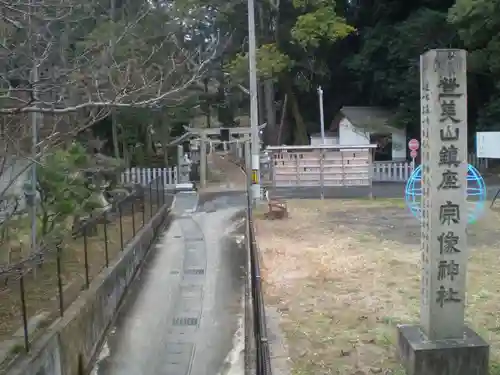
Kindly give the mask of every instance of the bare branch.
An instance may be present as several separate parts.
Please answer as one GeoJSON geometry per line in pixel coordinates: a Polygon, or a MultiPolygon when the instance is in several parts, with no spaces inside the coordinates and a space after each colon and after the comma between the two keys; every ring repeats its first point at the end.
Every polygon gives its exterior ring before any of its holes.
{"type": "Polygon", "coordinates": [[[14,3],[0,0],[0,6],[5,6],[6,11],[0,15],[0,40],[6,41],[0,44],[0,115],[16,115],[34,112],[59,116],[86,110],[139,107],[155,107],[184,100],[192,86],[203,78],[209,66],[223,47],[217,34],[207,35],[202,44],[195,44],[186,39],[186,25],[181,14],[170,8],[154,7],[148,0],[133,6],[136,13],[115,21],[111,20],[97,0],[82,3],[75,0],[40,0],[35,8],[27,1],[18,0],[14,3]],[[39,79],[34,80],[32,72],[34,66],[41,72],[39,79]],[[5,27],[1,27],[3,20],[5,27]]]}
{"type": "Polygon", "coordinates": [[[237,84],[237,87],[246,94],[249,95],[250,95],[250,91],[246,88],[240,84],[237,84]]]}

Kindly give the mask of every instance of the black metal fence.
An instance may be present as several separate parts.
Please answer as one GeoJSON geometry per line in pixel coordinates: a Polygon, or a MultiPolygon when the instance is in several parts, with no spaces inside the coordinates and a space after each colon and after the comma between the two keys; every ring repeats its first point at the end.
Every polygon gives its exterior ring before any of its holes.
{"type": "MultiPolygon", "coordinates": [[[[62,317],[66,309],[77,297],[82,290],[88,289],[93,278],[110,265],[124,249],[128,243],[171,197],[166,195],[163,182],[158,177],[145,187],[138,187],[129,195],[113,204],[106,211],[92,215],[73,228],[72,235],[64,240],[44,247],[35,253],[0,268],[0,320],[3,324],[0,328],[0,339],[13,336],[12,325],[22,325],[23,346],[19,343],[12,349],[16,352],[23,351],[29,352],[33,333],[34,325],[42,326],[40,322],[30,323],[30,318],[36,317],[43,311],[43,327],[58,316],[62,317]]],[[[18,331],[14,336],[20,336],[18,331]]]]}
{"type": "Polygon", "coordinates": [[[249,367],[254,367],[255,375],[272,375],[272,371],[270,357],[270,351],[267,333],[266,314],[263,296],[260,268],[260,256],[255,236],[253,218],[253,206],[250,195],[249,189],[247,189],[247,198],[248,246],[248,254],[249,260],[247,273],[249,277],[247,279],[247,289],[249,293],[251,308],[246,308],[246,314],[252,314],[245,319],[247,323],[252,322],[252,333],[247,331],[247,335],[251,334],[253,340],[249,341],[249,337],[245,340],[249,344],[246,350],[251,352],[249,360],[251,364],[247,364],[247,374],[249,371],[249,367]]]}

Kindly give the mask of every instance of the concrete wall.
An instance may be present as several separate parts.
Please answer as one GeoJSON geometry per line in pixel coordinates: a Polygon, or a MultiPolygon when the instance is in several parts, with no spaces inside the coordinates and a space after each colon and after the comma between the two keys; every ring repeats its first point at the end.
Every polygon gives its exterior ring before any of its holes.
{"type": "Polygon", "coordinates": [[[102,272],[92,283],[89,289],[81,294],[79,298],[66,310],[64,317],[55,322],[50,328],[48,333],[35,342],[29,357],[21,359],[8,371],[6,375],[85,375],[84,369],[89,368],[94,356],[105,333],[114,317],[120,302],[132,280],[135,273],[145,258],[150,247],[156,236],[167,223],[170,209],[170,203],[161,209],[153,218],[135,237],[126,248],[119,259],[108,269],[102,272]]]}

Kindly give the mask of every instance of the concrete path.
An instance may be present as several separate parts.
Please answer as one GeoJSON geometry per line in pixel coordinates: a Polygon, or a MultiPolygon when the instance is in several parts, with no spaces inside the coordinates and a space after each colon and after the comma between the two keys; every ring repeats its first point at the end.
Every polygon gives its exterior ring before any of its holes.
{"type": "Polygon", "coordinates": [[[247,182],[246,176],[240,168],[232,162],[227,154],[223,153],[213,153],[207,156],[207,162],[208,170],[212,172],[209,175],[209,180],[207,184],[207,187],[201,190],[202,193],[217,191],[245,191],[247,182]],[[216,177],[217,181],[210,181],[210,177],[216,177]]]}
{"type": "Polygon", "coordinates": [[[174,206],[175,218],[169,230],[164,233],[156,248],[150,255],[142,272],[134,283],[116,322],[104,344],[92,375],[196,375],[239,374],[243,374],[243,365],[240,361],[243,349],[242,322],[243,269],[245,262],[245,253],[243,237],[244,224],[242,211],[245,207],[245,197],[243,193],[213,194],[201,203],[196,193],[178,193],[174,206]]]}

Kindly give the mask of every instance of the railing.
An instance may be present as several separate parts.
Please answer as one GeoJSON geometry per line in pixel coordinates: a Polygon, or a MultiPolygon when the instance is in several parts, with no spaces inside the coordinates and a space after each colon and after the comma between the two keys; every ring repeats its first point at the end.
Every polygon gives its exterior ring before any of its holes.
{"type": "Polygon", "coordinates": [[[372,181],[377,182],[402,182],[407,181],[411,174],[413,169],[410,162],[374,162],[373,164],[372,181]]]}
{"type": "Polygon", "coordinates": [[[178,174],[178,170],[176,166],[172,167],[166,168],[130,168],[121,173],[121,182],[125,184],[139,184],[142,186],[147,186],[153,179],[159,178],[163,186],[177,185],[179,181],[178,174]]]}
{"type": "Polygon", "coordinates": [[[252,315],[245,318],[246,323],[253,321],[253,342],[247,350],[251,348],[255,348],[255,362],[251,358],[250,361],[255,363],[255,371],[255,375],[272,375],[269,344],[267,334],[266,313],[264,305],[263,296],[259,257],[260,257],[256,241],[254,229],[251,198],[248,190],[247,195],[247,225],[248,251],[249,262],[247,262],[247,274],[250,276],[247,279],[246,291],[247,297],[251,297],[250,303],[251,308],[246,304],[245,312],[252,315]]]}
{"type": "MultiPolygon", "coordinates": [[[[411,163],[407,161],[401,162],[392,162],[394,161],[380,162],[375,161],[373,164],[372,180],[375,182],[404,182],[408,180],[413,170],[411,163]]],[[[477,170],[483,171],[488,168],[488,159],[479,158],[473,153],[468,153],[468,163],[479,169],[477,170]]]]}
{"type": "MultiPolygon", "coordinates": [[[[13,324],[18,324],[17,316],[21,318],[23,343],[14,342],[12,351],[16,353],[23,350],[28,353],[33,339],[31,319],[37,318],[33,314],[35,308],[50,312],[42,318],[45,326],[58,317],[64,316],[65,311],[83,289],[88,289],[92,281],[103,269],[107,268],[135,236],[169,199],[159,177],[141,189],[135,191],[124,198],[111,204],[109,208],[75,224],[72,230],[63,237],[44,239],[44,244],[35,252],[14,263],[0,265],[0,302],[7,310],[19,311],[13,324]],[[47,293],[53,293],[52,299],[45,298],[47,293]],[[42,291],[44,295],[43,302],[39,296],[42,291]]],[[[7,320],[8,316],[0,315],[0,319],[7,320]]]]}
{"type": "MultiPolygon", "coordinates": [[[[272,375],[270,351],[267,335],[266,314],[264,304],[259,260],[260,256],[255,236],[253,220],[252,203],[250,194],[251,178],[249,173],[246,173],[247,177],[247,220],[246,237],[247,241],[245,291],[245,374],[266,375],[272,375]]],[[[245,171],[245,161],[233,154],[230,160],[245,171]]]]}
{"type": "Polygon", "coordinates": [[[485,158],[478,158],[476,154],[474,153],[469,153],[468,156],[468,163],[472,165],[480,171],[484,171],[484,170],[488,169],[489,159],[485,158]]]}

